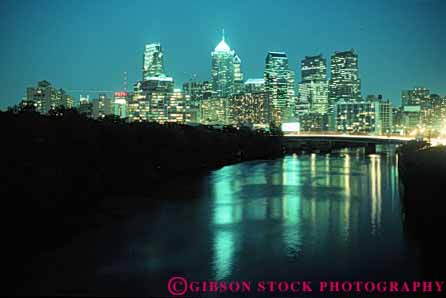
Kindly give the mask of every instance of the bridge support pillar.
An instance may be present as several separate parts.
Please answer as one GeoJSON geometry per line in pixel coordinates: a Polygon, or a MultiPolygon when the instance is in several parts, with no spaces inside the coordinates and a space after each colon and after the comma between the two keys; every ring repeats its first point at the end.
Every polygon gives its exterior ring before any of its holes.
{"type": "Polygon", "coordinates": [[[367,143],[365,147],[365,154],[375,154],[376,152],[376,144],[371,143],[367,143]]]}

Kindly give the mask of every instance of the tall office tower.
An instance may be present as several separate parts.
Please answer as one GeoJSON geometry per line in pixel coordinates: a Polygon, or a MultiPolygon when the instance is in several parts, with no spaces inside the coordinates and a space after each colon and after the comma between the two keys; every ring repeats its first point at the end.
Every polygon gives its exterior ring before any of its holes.
{"type": "Polygon", "coordinates": [[[178,123],[182,123],[190,122],[190,108],[188,102],[189,97],[184,94],[181,89],[174,89],[172,94],[169,99],[167,108],[168,116],[168,122],[178,123]]]}
{"type": "Polygon", "coordinates": [[[143,80],[147,80],[151,77],[158,77],[164,74],[164,65],[163,52],[160,43],[153,43],[151,44],[146,44],[143,57],[143,80]]]}
{"type": "Polygon", "coordinates": [[[142,95],[139,101],[140,105],[145,107],[140,109],[148,112],[144,117],[146,121],[152,121],[160,123],[164,123],[168,121],[168,111],[169,101],[174,91],[174,82],[172,77],[160,76],[162,77],[153,77],[149,79],[142,82],[140,86],[141,91],[137,93],[139,93],[142,95]]]}
{"type": "Polygon", "coordinates": [[[328,110],[328,84],[326,72],[326,60],[320,55],[316,56],[306,56],[301,62],[301,72],[302,80],[299,86],[299,102],[307,102],[309,105],[309,113],[316,113],[325,114],[328,110]]]}
{"type": "Polygon", "coordinates": [[[27,87],[27,95],[26,97],[28,102],[33,102],[36,107],[36,110],[40,113],[47,113],[51,110],[58,107],[63,107],[69,109],[73,107],[73,98],[69,95],[62,89],[57,89],[52,86],[49,82],[44,80],[39,82],[38,83],[37,87],[27,87]]]}
{"type": "Polygon", "coordinates": [[[145,92],[142,88],[145,81],[137,81],[133,86],[133,91],[132,96],[128,103],[128,108],[127,110],[129,122],[144,122],[149,121],[150,113],[150,108],[148,99],[146,97],[147,94],[145,92]]]}
{"type": "Polygon", "coordinates": [[[212,90],[208,81],[197,81],[191,80],[183,84],[183,88],[184,96],[187,98],[190,116],[190,122],[197,123],[201,122],[201,103],[206,99],[212,97],[212,90]]]}
{"type": "Polygon", "coordinates": [[[243,79],[243,74],[241,70],[241,60],[238,55],[235,55],[234,58],[234,94],[239,94],[243,92],[244,83],[243,79]]]}
{"type": "Polygon", "coordinates": [[[237,92],[241,88],[243,80],[243,76],[240,65],[242,60],[235,54],[235,51],[231,50],[225,40],[224,33],[220,42],[211,54],[212,60],[212,66],[211,70],[213,91],[217,97],[227,97],[237,92]]]}
{"type": "Polygon", "coordinates": [[[331,56],[331,77],[329,81],[329,104],[334,105],[337,101],[342,100],[346,102],[355,102],[361,100],[361,85],[358,68],[358,55],[353,50],[342,52],[335,52],[335,54],[331,56]]]}
{"type": "Polygon", "coordinates": [[[390,100],[382,100],[382,98],[375,101],[379,108],[378,111],[379,114],[377,118],[378,118],[377,125],[376,129],[377,133],[382,135],[391,134],[393,131],[393,108],[392,104],[390,100]]]}
{"type": "Polygon", "coordinates": [[[268,97],[268,118],[270,123],[277,127],[283,122],[294,116],[295,103],[294,102],[294,74],[288,67],[288,60],[287,55],[283,52],[268,52],[266,60],[264,75],[264,81],[265,91],[268,97]]]}

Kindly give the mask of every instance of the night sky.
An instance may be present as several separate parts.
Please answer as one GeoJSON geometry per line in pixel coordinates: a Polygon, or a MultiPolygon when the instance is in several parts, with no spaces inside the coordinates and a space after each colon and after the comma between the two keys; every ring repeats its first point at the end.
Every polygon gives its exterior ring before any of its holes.
{"type": "Polygon", "coordinates": [[[173,76],[177,87],[196,74],[199,80],[210,79],[210,53],[221,39],[221,28],[225,29],[227,42],[241,57],[245,79],[263,76],[264,62],[267,51],[286,51],[290,60],[290,66],[296,73],[296,82],[300,80],[299,63],[304,56],[322,53],[329,60],[330,55],[336,50],[357,49],[363,94],[381,94],[399,104],[401,90],[418,86],[428,87],[435,93],[446,95],[446,0],[400,0],[360,1],[356,0],[334,1],[295,0],[191,1],[144,1],[54,0],[8,1],[2,0],[0,4],[1,72],[2,91],[0,97],[0,108],[18,103],[25,94],[26,87],[35,85],[39,80],[47,79],[57,87],[65,89],[92,89],[121,90],[123,85],[123,72],[128,71],[129,86],[141,78],[143,44],[160,41],[164,50],[167,75],[173,76]]]}

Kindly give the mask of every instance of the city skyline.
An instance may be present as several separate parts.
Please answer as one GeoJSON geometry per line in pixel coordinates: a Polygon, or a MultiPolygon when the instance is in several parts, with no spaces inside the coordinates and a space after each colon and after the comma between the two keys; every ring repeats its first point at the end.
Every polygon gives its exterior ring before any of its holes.
{"type": "Polygon", "coordinates": [[[262,77],[265,57],[268,51],[283,51],[288,54],[290,69],[296,73],[295,83],[300,81],[299,63],[306,56],[322,54],[327,59],[336,51],[344,51],[354,48],[360,57],[359,66],[363,95],[380,94],[396,103],[400,102],[401,90],[424,85],[435,93],[446,94],[442,72],[446,67],[442,54],[446,49],[445,36],[439,33],[445,22],[440,16],[440,11],[446,5],[440,1],[409,1],[402,10],[399,1],[358,4],[351,1],[331,3],[319,3],[285,1],[275,2],[261,1],[254,7],[250,1],[217,8],[210,3],[195,1],[186,6],[177,1],[178,11],[163,10],[165,4],[148,2],[134,2],[141,9],[131,10],[117,0],[106,7],[105,2],[97,1],[90,3],[79,1],[75,3],[47,1],[31,2],[13,2],[3,1],[2,6],[2,40],[9,40],[1,56],[4,71],[0,77],[8,88],[0,96],[0,107],[4,109],[23,99],[25,88],[45,79],[66,90],[77,89],[94,89],[123,90],[123,73],[127,72],[130,85],[141,77],[141,59],[145,44],[159,41],[163,48],[166,73],[174,78],[178,88],[195,74],[199,80],[208,80],[211,61],[209,54],[221,38],[221,28],[226,29],[226,40],[242,59],[245,79],[262,77]],[[156,4],[159,10],[172,14],[168,22],[149,11],[147,16],[140,18],[144,9],[156,4]],[[306,11],[312,11],[323,21],[317,22],[306,17],[306,11]],[[271,8],[284,10],[282,18],[269,13],[271,8]],[[55,20],[49,17],[55,9],[62,18],[55,20]],[[258,22],[257,18],[264,18],[267,22],[258,22]],[[149,20],[145,26],[141,26],[144,19],[149,20]]]}

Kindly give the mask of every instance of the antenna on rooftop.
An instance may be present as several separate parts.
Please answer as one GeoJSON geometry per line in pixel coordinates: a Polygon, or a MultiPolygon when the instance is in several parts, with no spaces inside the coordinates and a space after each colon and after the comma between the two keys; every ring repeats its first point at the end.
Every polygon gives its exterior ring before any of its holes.
{"type": "Polygon", "coordinates": [[[124,77],[124,81],[123,83],[124,91],[127,91],[127,73],[126,71],[123,73],[124,77]]]}

